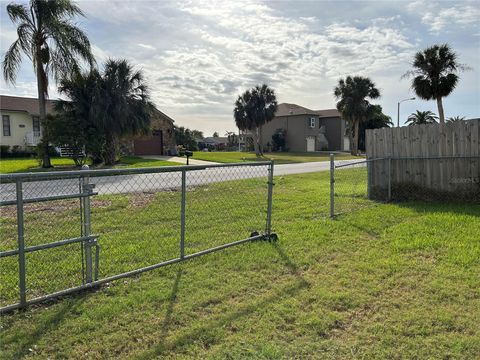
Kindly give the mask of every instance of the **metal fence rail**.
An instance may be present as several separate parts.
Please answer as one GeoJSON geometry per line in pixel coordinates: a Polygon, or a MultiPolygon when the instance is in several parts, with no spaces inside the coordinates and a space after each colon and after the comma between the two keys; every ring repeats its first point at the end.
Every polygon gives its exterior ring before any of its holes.
{"type": "Polygon", "coordinates": [[[471,202],[480,204],[480,156],[389,157],[368,159],[364,161],[336,164],[334,155],[331,155],[330,178],[330,217],[356,210],[383,202],[398,201],[412,201],[471,202]]]}
{"type": "Polygon", "coordinates": [[[250,241],[262,239],[274,240],[277,236],[271,232],[273,173],[273,162],[256,162],[251,163],[133,169],[92,170],[0,175],[0,219],[2,227],[0,243],[0,311],[6,311],[150,270],[196,257],[250,241]]]}

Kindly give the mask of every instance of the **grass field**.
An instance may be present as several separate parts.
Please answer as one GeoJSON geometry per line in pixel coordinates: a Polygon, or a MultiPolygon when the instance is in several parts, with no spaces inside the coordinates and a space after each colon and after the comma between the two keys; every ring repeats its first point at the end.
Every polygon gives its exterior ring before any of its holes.
{"type": "MultiPolygon", "coordinates": [[[[380,204],[330,220],[328,216],[328,172],[279,177],[275,178],[273,226],[280,238],[278,243],[254,242],[131,278],[111,283],[97,291],[84,293],[2,317],[0,333],[0,358],[19,358],[186,358],[241,359],[245,358],[408,359],[475,359],[480,352],[480,209],[479,205],[406,203],[398,204],[380,204]]],[[[101,275],[110,275],[115,269],[126,270],[176,255],[178,244],[178,192],[136,195],[112,195],[96,198],[93,216],[94,232],[101,235],[101,275]]],[[[187,252],[242,238],[247,230],[262,226],[264,219],[264,178],[198,187],[187,195],[187,252]]],[[[41,217],[39,210],[26,213],[26,240],[30,245],[54,235],[69,236],[75,231],[68,225],[76,223],[74,207],[49,205],[52,218],[41,217]],[[49,225],[55,215],[58,220],[56,229],[49,225]]],[[[76,274],[73,260],[58,253],[55,266],[42,269],[55,286],[76,274]]],[[[2,214],[2,249],[14,246],[13,220],[2,214]]],[[[26,280],[46,292],[50,284],[38,276],[26,280]]]]}
{"type": "MultiPolygon", "coordinates": [[[[282,153],[265,153],[264,158],[256,158],[255,153],[235,152],[206,152],[196,151],[193,156],[194,159],[224,163],[228,163],[248,161],[257,161],[274,160],[276,164],[299,163],[305,162],[328,161],[329,159],[329,153],[294,153],[290,152],[282,153]]],[[[351,154],[336,154],[336,159],[352,159],[359,158],[349,155],[351,154]]]]}
{"type": "MultiPolygon", "coordinates": [[[[0,173],[30,172],[60,170],[72,170],[76,169],[73,160],[68,158],[54,157],[51,160],[54,167],[53,169],[42,169],[39,165],[38,159],[32,158],[5,158],[0,160],[0,173]]],[[[150,159],[145,159],[140,157],[130,156],[125,156],[120,159],[119,163],[116,167],[151,167],[164,166],[181,165],[181,164],[173,162],[150,159]]]]}

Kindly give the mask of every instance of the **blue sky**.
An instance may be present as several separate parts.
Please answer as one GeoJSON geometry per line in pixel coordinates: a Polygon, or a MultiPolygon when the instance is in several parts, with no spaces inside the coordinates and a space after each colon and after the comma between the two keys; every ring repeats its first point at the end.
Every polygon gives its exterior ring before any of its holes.
{"type": "MultiPolygon", "coordinates": [[[[448,42],[457,52],[461,62],[473,69],[461,74],[461,80],[457,88],[444,102],[446,116],[480,117],[480,1],[474,1],[331,1],[192,1],[79,1],[79,5],[87,16],[77,22],[88,34],[99,65],[108,57],[127,59],[145,71],[154,101],[160,109],[175,119],[177,124],[202,130],[208,135],[235,129],[232,114],[233,104],[238,94],[250,87],[265,82],[275,89],[280,102],[290,102],[314,109],[335,108],[333,89],[339,78],[348,75],[368,75],[381,91],[382,97],[377,101],[396,123],[397,101],[414,96],[407,80],[400,77],[409,69],[414,52],[433,44],[448,42]]],[[[0,93],[5,94],[36,96],[36,83],[31,65],[26,58],[15,86],[0,83],[0,93]]],[[[2,55],[16,36],[15,29],[5,13],[6,2],[2,1],[0,17],[0,51],[2,55]]],[[[401,123],[415,110],[431,110],[437,113],[434,101],[415,100],[403,103],[401,109],[401,123]]],[[[53,85],[50,90],[52,99],[58,96],[53,85]]]]}

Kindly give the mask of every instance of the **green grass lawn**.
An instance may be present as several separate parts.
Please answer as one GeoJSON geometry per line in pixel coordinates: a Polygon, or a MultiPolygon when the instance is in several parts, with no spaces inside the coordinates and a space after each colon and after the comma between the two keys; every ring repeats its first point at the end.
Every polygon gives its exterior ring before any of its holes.
{"type": "MultiPolygon", "coordinates": [[[[73,160],[69,158],[53,157],[51,160],[54,167],[53,169],[42,169],[39,165],[38,159],[32,158],[5,158],[0,160],[0,173],[30,172],[60,170],[73,170],[77,169],[74,165],[73,160]]],[[[182,165],[179,163],[159,160],[149,159],[133,156],[125,156],[120,158],[119,164],[115,166],[116,168],[135,167],[156,167],[163,166],[182,165]]]]}
{"type": "MultiPolygon", "coordinates": [[[[291,152],[281,153],[265,153],[264,158],[256,158],[255,153],[249,152],[248,153],[242,152],[204,152],[199,151],[194,152],[193,159],[217,162],[222,163],[228,163],[248,161],[258,161],[273,160],[279,164],[325,161],[329,161],[329,153],[295,153],[291,152]]],[[[351,154],[336,154],[336,159],[350,159],[359,158],[349,155],[351,154]]]]}
{"type": "MultiPolygon", "coordinates": [[[[352,359],[475,359],[480,351],[480,205],[407,203],[373,205],[332,220],[328,218],[328,172],[275,177],[273,226],[280,238],[279,243],[254,242],[108,284],[97,291],[79,294],[2,317],[0,331],[0,358],[129,358],[138,359],[169,358],[255,359],[298,358],[352,359]]],[[[179,229],[179,192],[172,191],[154,194],[95,196],[92,220],[101,245],[100,276],[106,276],[177,256],[179,229]]],[[[245,237],[249,230],[261,228],[264,223],[265,182],[263,178],[195,187],[187,195],[187,253],[245,237]]],[[[27,296],[37,296],[65,285],[73,286],[78,281],[80,253],[77,244],[50,252],[50,263],[41,252],[27,254],[28,285],[37,292],[27,296]]],[[[75,235],[78,230],[77,203],[67,201],[32,206],[26,213],[25,241],[28,245],[75,235]]],[[[15,247],[14,215],[2,211],[2,249],[15,247]]],[[[5,257],[2,261],[0,296],[6,300],[17,266],[5,257]]]]}

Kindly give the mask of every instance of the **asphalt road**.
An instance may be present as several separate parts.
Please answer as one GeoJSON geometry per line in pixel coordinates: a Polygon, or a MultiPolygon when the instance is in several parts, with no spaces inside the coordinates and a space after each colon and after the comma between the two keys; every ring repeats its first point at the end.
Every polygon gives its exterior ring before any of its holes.
{"type": "MultiPolygon", "coordinates": [[[[143,174],[91,177],[89,182],[95,185],[94,191],[99,194],[108,194],[162,191],[181,187],[181,172],[168,172],[166,173],[143,174]]],[[[211,168],[187,172],[187,186],[196,186],[210,183],[267,176],[267,166],[246,166],[244,167],[231,167],[211,168]]],[[[23,183],[23,199],[72,194],[79,194],[79,178],[73,179],[43,180],[23,183]]],[[[316,162],[274,165],[274,175],[284,175],[324,171],[328,171],[331,165],[328,161],[316,162]]],[[[0,184],[0,201],[6,201],[15,200],[16,195],[15,184],[11,183],[0,184]]],[[[363,160],[344,160],[335,162],[336,164],[355,163],[363,160]]]]}

